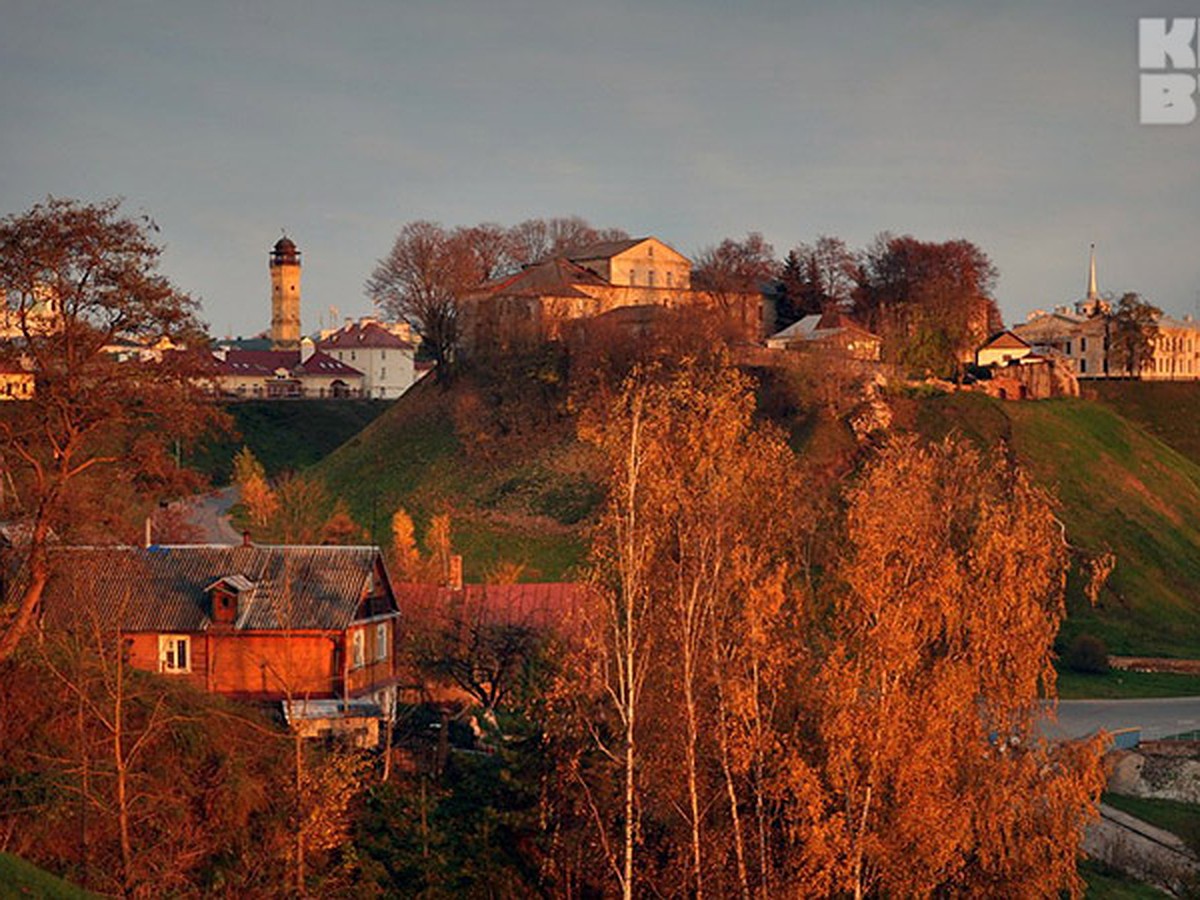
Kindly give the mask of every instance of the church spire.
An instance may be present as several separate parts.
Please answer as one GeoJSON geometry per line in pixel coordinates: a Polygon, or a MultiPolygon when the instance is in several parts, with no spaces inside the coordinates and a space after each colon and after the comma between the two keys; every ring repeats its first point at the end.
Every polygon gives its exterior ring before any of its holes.
{"type": "Polygon", "coordinates": [[[1086,299],[1089,301],[1094,301],[1098,299],[1095,254],[1095,244],[1091,243],[1091,249],[1090,262],[1087,295],[1086,299]]]}

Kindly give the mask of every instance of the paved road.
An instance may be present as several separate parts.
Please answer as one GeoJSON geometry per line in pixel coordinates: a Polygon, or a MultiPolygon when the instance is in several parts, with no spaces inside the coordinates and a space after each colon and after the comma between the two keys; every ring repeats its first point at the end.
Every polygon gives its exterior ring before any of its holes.
{"type": "Polygon", "coordinates": [[[1059,702],[1057,722],[1047,723],[1045,727],[1046,734],[1053,737],[1080,737],[1101,729],[1111,732],[1126,728],[1141,728],[1141,739],[1154,739],[1187,731],[1200,730],[1200,697],[1123,700],[1076,700],[1059,702]]]}
{"type": "Polygon", "coordinates": [[[229,544],[241,543],[241,536],[230,524],[228,516],[230,508],[238,501],[238,489],[235,485],[195,497],[183,502],[185,506],[188,522],[201,533],[199,540],[206,543],[229,544]]]}

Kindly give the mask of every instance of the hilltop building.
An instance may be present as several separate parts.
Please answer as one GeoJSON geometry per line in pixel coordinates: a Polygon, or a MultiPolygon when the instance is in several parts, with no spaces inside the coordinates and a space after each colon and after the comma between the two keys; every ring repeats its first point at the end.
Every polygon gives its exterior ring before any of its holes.
{"type": "Polygon", "coordinates": [[[374,319],[365,318],[353,323],[349,321],[340,329],[324,332],[316,345],[319,352],[361,371],[363,377],[362,396],[380,399],[394,399],[404,393],[415,381],[414,346],[374,319]]]}
{"type": "Polygon", "coordinates": [[[208,378],[211,391],[236,399],[302,399],[355,398],[364,396],[365,380],[363,372],[318,350],[310,339],[304,338],[296,350],[252,350],[219,348],[213,351],[207,367],[211,373],[208,378]]]}
{"type": "MultiPolygon", "coordinates": [[[[1098,292],[1095,253],[1093,246],[1090,258],[1086,296],[1071,306],[1059,306],[1049,312],[1037,309],[1029,315],[1026,322],[1013,326],[1012,332],[1036,351],[1061,355],[1075,376],[1081,379],[1129,377],[1122,366],[1113,359],[1111,350],[1114,316],[1113,305],[1098,292]]],[[[1200,380],[1200,325],[1190,315],[1180,319],[1162,315],[1156,322],[1157,331],[1152,340],[1151,354],[1135,377],[1144,380],[1200,380]]]]}
{"type": "Polygon", "coordinates": [[[806,316],[768,338],[766,344],[769,349],[808,351],[817,351],[826,356],[833,356],[861,361],[880,361],[882,340],[848,316],[838,311],[831,310],[824,313],[806,316]]]}
{"type": "Polygon", "coordinates": [[[300,252],[293,241],[284,236],[276,242],[269,256],[269,268],[271,284],[271,307],[272,311],[270,332],[272,350],[298,350],[300,338],[300,289],[301,271],[300,252]]]}
{"type": "Polygon", "coordinates": [[[467,356],[564,338],[567,322],[593,318],[619,308],[645,306],[673,308],[722,308],[748,337],[758,338],[763,328],[763,300],[758,292],[745,292],[719,297],[691,289],[691,261],[655,237],[597,243],[546,261],[528,266],[518,273],[485,283],[459,299],[459,331],[463,353],[467,356]]]}

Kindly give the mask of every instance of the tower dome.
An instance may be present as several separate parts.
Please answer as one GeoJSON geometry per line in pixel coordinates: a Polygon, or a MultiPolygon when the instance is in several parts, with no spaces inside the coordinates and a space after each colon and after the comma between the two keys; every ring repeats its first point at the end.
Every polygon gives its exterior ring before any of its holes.
{"type": "Polygon", "coordinates": [[[294,242],[288,236],[283,236],[275,243],[271,253],[271,265],[300,265],[300,252],[294,242]]]}

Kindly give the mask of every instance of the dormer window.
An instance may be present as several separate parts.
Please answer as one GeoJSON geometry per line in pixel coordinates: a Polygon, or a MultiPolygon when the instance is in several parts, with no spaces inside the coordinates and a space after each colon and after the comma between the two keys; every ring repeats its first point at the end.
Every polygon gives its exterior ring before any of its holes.
{"type": "Polygon", "coordinates": [[[210,617],[216,625],[235,626],[245,601],[253,590],[254,584],[242,575],[235,575],[222,578],[208,586],[206,590],[210,597],[210,617]]]}

